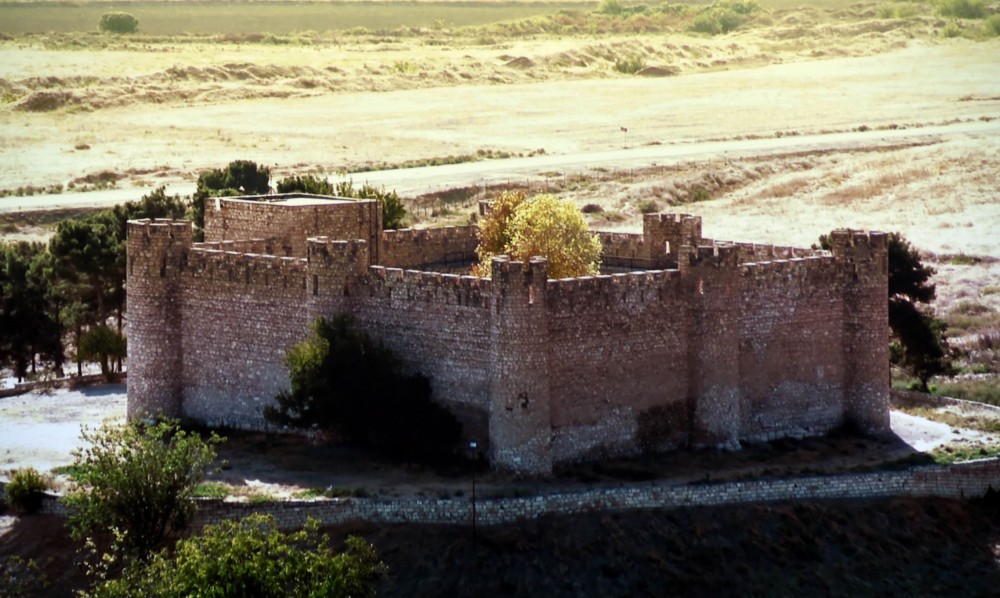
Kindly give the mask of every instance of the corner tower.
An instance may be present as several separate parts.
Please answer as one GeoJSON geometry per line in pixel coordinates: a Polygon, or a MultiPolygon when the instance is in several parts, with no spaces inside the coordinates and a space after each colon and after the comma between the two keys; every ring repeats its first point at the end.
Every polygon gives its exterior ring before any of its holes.
{"type": "Polygon", "coordinates": [[[888,400],[889,390],[888,264],[887,234],[879,232],[865,232],[842,229],[832,231],[830,237],[831,249],[839,265],[843,291],[843,338],[845,373],[844,390],[845,420],[855,425],[864,433],[879,434],[890,431],[888,400]]]}
{"type": "Polygon", "coordinates": [[[552,471],[552,427],[548,367],[548,322],[546,309],[547,259],[535,256],[527,263],[512,261],[505,255],[492,260],[493,286],[491,328],[493,351],[490,391],[489,428],[491,462],[499,467],[526,474],[547,475],[552,471]]]}
{"type": "Polygon", "coordinates": [[[141,220],[127,222],[127,272],[128,350],[127,417],[133,419],[160,414],[171,417],[181,417],[182,382],[180,274],[186,261],[187,251],[192,247],[192,227],[189,221],[153,220],[141,220]]]}

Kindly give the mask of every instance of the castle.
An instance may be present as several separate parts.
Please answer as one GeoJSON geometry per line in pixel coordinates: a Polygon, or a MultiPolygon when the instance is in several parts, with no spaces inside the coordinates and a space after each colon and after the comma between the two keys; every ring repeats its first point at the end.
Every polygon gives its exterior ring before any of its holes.
{"type": "Polygon", "coordinates": [[[546,474],[559,462],[688,446],[738,447],[740,442],[822,434],[846,423],[871,434],[889,431],[886,235],[837,229],[830,234],[831,252],[756,244],[715,241],[701,237],[701,218],[671,214],[646,214],[642,234],[602,233],[603,275],[550,281],[543,257],[524,263],[496,257],[490,279],[457,274],[475,261],[476,226],[415,230],[383,230],[378,203],[298,194],[221,199],[205,208],[205,243],[193,243],[191,222],[161,220],[128,222],[129,418],[158,412],[214,426],[268,429],[261,410],[289,383],[283,359],[287,349],[308,336],[314,318],[348,313],[362,329],[394,351],[408,368],[430,377],[435,398],[460,420],[466,437],[478,439],[494,467],[530,474],[546,474]]]}

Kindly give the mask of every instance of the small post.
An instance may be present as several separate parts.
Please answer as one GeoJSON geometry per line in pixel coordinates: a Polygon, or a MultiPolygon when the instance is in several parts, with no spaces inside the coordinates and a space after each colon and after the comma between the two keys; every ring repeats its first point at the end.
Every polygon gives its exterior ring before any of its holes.
{"type": "Polygon", "coordinates": [[[478,444],[476,440],[471,440],[469,443],[469,447],[472,453],[473,466],[472,473],[472,493],[471,497],[472,505],[472,524],[473,544],[476,545],[476,480],[475,475],[477,463],[477,450],[478,444]]]}
{"type": "Polygon", "coordinates": [[[624,126],[620,126],[620,129],[623,134],[623,149],[627,148],[628,144],[627,143],[628,128],[624,126]]]}

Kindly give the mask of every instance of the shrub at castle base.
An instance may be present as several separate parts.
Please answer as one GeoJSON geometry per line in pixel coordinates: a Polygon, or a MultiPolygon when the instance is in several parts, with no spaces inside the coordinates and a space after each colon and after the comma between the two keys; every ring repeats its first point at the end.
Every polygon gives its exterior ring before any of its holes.
{"type": "Polygon", "coordinates": [[[264,418],[271,423],[307,429],[314,428],[330,431],[356,445],[366,446],[393,457],[419,461],[434,462],[447,458],[458,443],[461,427],[448,411],[431,400],[431,387],[427,378],[418,374],[406,374],[400,371],[399,360],[392,352],[377,344],[356,329],[348,316],[338,316],[331,321],[321,318],[314,323],[311,336],[293,347],[286,356],[291,388],[276,397],[276,405],[265,407],[264,418]]]}
{"type": "Polygon", "coordinates": [[[129,224],[128,276],[130,327],[129,416],[159,412],[215,425],[268,429],[263,412],[289,384],[285,353],[308,336],[316,318],[349,315],[361,331],[399,357],[401,372],[422,373],[430,382],[433,400],[456,416],[465,437],[480,440],[495,467],[543,475],[557,462],[686,446],[738,447],[741,441],[825,433],[847,423],[869,433],[888,432],[887,266],[885,234],[838,230],[830,234],[831,252],[704,239],[699,218],[667,214],[646,214],[642,234],[597,233],[603,250],[603,275],[550,280],[547,260],[492,257],[489,278],[448,273],[468,271],[476,260],[477,227],[383,231],[378,203],[297,194],[206,202],[205,243],[192,243],[190,222],[137,220],[129,224]]]}

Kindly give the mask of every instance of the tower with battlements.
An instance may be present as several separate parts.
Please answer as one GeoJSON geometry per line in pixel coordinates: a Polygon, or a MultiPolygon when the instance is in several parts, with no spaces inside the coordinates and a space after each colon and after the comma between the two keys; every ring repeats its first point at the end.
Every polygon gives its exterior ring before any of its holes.
{"type": "Polygon", "coordinates": [[[823,434],[846,424],[872,434],[888,431],[887,258],[885,234],[842,230],[831,232],[832,252],[762,244],[718,241],[702,237],[701,218],[680,214],[645,215],[642,234],[600,233],[606,270],[599,276],[549,280],[544,257],[522,262],[496,257],[490,279],[463,274],[475,259],[476,227],[383,231],[374,203],[297,194],[220,200],[207,217],[206,243],[192,243],[190,222],[137,220],[128,224],[129,417],[163,414],[209,425],[269,430],[261,412],[289,382],[283,359],[289,348],[306,337],[315,318],[349,314],[363,331],[394,351],[405,367],[430,378],[434,399],[454,413],[468,438],[480,440],[494,467],[543,476],[559,463],[691,446],[737,449],[742,442],[823,434]]]}

